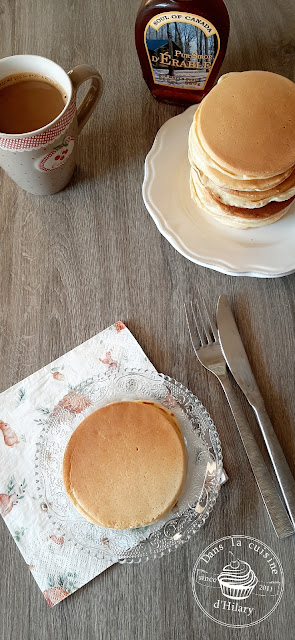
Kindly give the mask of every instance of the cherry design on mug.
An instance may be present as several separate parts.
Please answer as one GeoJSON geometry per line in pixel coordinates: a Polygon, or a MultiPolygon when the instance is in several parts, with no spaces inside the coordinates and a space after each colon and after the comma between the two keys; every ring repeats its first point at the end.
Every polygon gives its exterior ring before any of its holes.
{"type": "Polygon", "coordinates": [[[60,168],[68,159],[72,152],[74,148],[74,138],[71,136],[67,136],[62,140],[61,144],[55,147],[50,153],[43,157],[41,161],[39,166],[40,170],[45,171],[51,171],[60,168]]]}

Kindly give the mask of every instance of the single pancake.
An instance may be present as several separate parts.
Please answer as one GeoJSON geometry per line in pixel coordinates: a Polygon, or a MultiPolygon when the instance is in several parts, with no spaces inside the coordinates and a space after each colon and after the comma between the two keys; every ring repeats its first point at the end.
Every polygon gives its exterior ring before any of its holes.
{"type": "Polygon", "coordinates": [[[287,179],[293,171],[293,167],[279,175],[265,178],[245,178],[233,174],[221,167],[206,153],[201,144],[198,137],[197,131],[198,109],[194,115],[194,119],[189,132],[189,142],[188,155],[191,166],[202,171],[210,180],[218,186],[230,189],[242,191],[264,191],[275,187],[287,179]]]}
{"type": "MultiPolygon", "coordinates": [[[[242,191],[223,188],[214,184],[202,171],[197,170],[198,177],[201,183],[211,191],[217,199],[224,203],[232,206],[250,208],[260,208],[272,201],[286,201],[295,195],[295,169],[292,173],[285,181],[273,188],[262,192],[254,191],[242,191]]],[[[192,169],[192,174],[194,174],[195,169],[192,169]]]]}
{"type": "Polygon", "coordinates": [[[217,84],[203,100],[198,110],[198,134],[202,147],[218,165],[238,176],[260,178],[281,174],[295,164],[295,84],[290,80],[280,75],[264,71],[247,71],[230,73],[222,76],[217,84]]]}
{"type": "Polygon", "coordinates": [[[183,486],[186,470],[186,457],[184,441],[180,427],[173,413],[154,403],[142,401],[126,402],[111,403],[89,415],[76,429],[68,442],[63,459],[63,479],[66,492],[79,512],[90,521],[100,526],[117,529],[135,528],[149,524],[159,519],[171,509],[176,502],[183,486]]]}
{"type": "Polygon", "coordinates": [[[191,192],[191,196],[195,203],[209,214],[213,218],[219,222],[228,226],[243,229],[259,227],[274,223],[285,215],[294,199],[294,197],[284,202],[271,202],[263,207],[253,209],[249,208],[236,207],[225,204],[219,201],[210,190],[203,186],[196,178],[196,171],[193,175],[191,170],[190,184],[191,192]]]}

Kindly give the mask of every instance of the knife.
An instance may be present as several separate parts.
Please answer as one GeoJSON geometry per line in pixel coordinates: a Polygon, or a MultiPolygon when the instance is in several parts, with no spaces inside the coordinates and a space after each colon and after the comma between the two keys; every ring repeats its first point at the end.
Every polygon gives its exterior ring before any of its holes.
{"type": "Polygon", "coordinates": [[[220,343],[224,357],[232,374],[254,411],[266,445],[282,494],[284,502],[294,527],[295,527],[295,481],[292,475],[279,442],[265,408],[264,402],[255,379],[245,350],[233,315],[226,296],[222,294],[218,300],[217,311],[217,323],[220,343]]]}

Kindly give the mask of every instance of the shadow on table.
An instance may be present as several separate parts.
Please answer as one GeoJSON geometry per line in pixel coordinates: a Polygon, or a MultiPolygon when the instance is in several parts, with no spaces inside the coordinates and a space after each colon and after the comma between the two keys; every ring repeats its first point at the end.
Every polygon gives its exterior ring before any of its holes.
{"type": "Polygon", "coordinates": [[[115,112],[113,117],[101,119],[97,115],[97,124],[84,130],[79,138],[79,148],[77,165],[72,179],[67,188],[69,190],[73,188],[79,183],[92,182],[102,176],[107,176],[117,171],[122,181],[122,170],[135,173],[137,164],[141,168],[152,145],[157,132],[164,122],[185,109],[159,103],[149,93],[142,96],[142,100],[132,102],[129,106],[125,106],[124,111],[115,112]]]}

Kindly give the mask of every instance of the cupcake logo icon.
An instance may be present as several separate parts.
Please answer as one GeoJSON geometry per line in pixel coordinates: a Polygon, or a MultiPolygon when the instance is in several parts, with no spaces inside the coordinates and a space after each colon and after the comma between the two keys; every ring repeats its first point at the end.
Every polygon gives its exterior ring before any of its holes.
{"type": "Polygon", "coordinates": [[[280,560],[271,548],[263,542],[248,536],[242,536],[232,535],[213,542],[202,552],[195,563],[192,574],[192,587],[193,595],[197,604],[204,614],[219,624],[230,627],[237,628],[247,627],[263,622],[278,606],[284,591],[284,575],[280,560]]]}
{"type": "Polygon", "coordinates": [[[234,600],[246,600],[251,594],[258,581],[258,579],[248,563],[242,560],[237,559],[230,562],[230,564],[226,565],[218,576],[218,581],[223,595],[234,600]]]}

